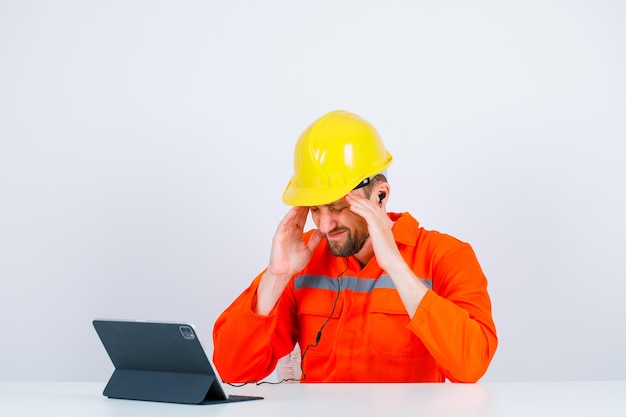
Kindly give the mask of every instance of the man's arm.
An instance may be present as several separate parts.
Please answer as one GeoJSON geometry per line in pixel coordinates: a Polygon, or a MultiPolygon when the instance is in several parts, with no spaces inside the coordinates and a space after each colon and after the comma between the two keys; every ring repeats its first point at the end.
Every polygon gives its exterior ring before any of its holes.
{"type": "Polygon", "coordinates": [[[251,286],[234,301],[222,314],[215,323],[213,335],[214,343],[214,361],[222,378],[229,382],[248,382],[261,380],[272,372],[279,358],[290,352],[295,343],[297,332],[294,295],[291,289],[286,290],[294,275],[305,267],[322,238],[321,232],[314,230],[305,243],[304,236],[304,228],[308,212],[307,207],[293,207],[280,222],[273,238],[268,268],[255,278],[251,286]]]}
{"type": "Polygon", "coordinates": [[[453,250],[449,250],[439,258],[433,260],[435,264],[433,274],[438,283],[437,293],[430,291],[424,296],[408,327],[420,338],[436,361],[443,374],[452,382],[475,382],[484,375],[495,353],[498,342],[495,325],[491,313],[491,304],[487,289],[487,281],[472,249],[468,244],[461,244],[453,250]]]}
{"type": "Polygon", "coordinates": [[[321,233],[316,230],[312,233],[307,243],[303,241],[303,237],[308,211],[307,207],[293,207],[281,221],[278,226],[272,241],[269,266],[261,278],[257,292],[257,299],[255,307],[255,312],[260,315],[268,315],[274,307],[293,275],[302,270],[310,260],[315,249],[322,239],[321,233]]]}
{"type": "Polygon", "coordinates": [[[362,217],[367,221],[369,234],[372,241],[373,249],[379,266],[389,274],[410,317],[413,316],[428,289],[415,275],[403,259],[397,246],[392,232],[393,222],[387,215],[383,207],[375,204],[357,192],[346,195],[346,200],[350,205],[350,209],[362,217]]]}
{"type": "Polygon", "coordinates": [[[213,331],[214,352],[213,359],[219,373],[223,380],[232,383],[242,383],[259,381],[268,376],[274,369],[278,360],[292,350],[297,336],[297,327],[292,313],[294,308],[293,291],[285,291],[275,308],[268,315],[259,315],[254,312],[259,282],[263,274],[259,274],[252,283],[216,320],[213,331]]]}
{"type": "Polygon", "coordinates": [[[434,357],[445,376],[452,381],[465,382],[475,382],[484,374],[496,350],[497,338],[493,321],[491,317],[491,305],[486,286],[486,280],[475,256],[469,245],[461,245],[463,249],[447,255],[436,261],[435,273],[437,281],[444,283],[438,294],[427,288],[418,278],[402,256],[397,246],[392,232],[393,224],[383,209],[362,196],[352,192],[347,198],[352,210],[366,219],[378,265],[389,274],[411,320],[408,327],[421,339],[430,353],[434,357]]]}

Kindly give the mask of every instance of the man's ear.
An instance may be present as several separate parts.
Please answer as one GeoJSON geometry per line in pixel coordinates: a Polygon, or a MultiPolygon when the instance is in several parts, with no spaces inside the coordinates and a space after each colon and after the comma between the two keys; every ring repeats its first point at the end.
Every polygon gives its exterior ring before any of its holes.
{"type": "Polygon", "coordinates": [[[377,204],[382,208],[387,204],[388,198],[390,190],[388,183],[384,182],[386,183],[381,183],[376,187],[377,193],[377,204]]]}

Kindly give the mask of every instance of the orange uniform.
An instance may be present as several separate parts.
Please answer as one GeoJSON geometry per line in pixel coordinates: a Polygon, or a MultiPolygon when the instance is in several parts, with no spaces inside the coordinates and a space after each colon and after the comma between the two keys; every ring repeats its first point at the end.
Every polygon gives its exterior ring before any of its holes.
{"type": "Polygon", "coordinates": [[[272,312],[267,316],[256,315],[253,311],[256,299],[256,289],[262,274],[221,314],[214,326],[214,362],[222,378],[230,383],[258,381],[269,375],[274,369],[279,359],[291,351],[298,342],[304,355],[302,365],[306,378],[301,382],[442,382],[446,379],[455,382],[476,382],[485,372],[497,348],[497,339],[485,277],[470,245],[447,235],[421,228],[416,220],[408,214],[387,213],[394,222],[393,233],[400,252],[417,277],[429,288],[413,317],[409,317],[391,279],[378,265],[375,256],[363,269],[355,257],[343,258],[331,255],[325,239],[319,244],[307,266],[290,281],[272,312]],[[316,337],[325,322],[318,345],[307,350],[307,346],[316,344],[316,337]]]}

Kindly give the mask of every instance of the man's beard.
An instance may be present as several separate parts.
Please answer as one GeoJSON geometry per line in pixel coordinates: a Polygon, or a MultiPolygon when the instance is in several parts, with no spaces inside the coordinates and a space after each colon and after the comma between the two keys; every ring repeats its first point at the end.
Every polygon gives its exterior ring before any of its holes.
{"type": "MultiPolygon", "coordinates": [[[[366,227],[364,233],[359,233],[359,230],[355,230],[354,236],[352,230],[346,228],[347,236],[347,240],[342,244],[332,241],[327,240],[331,252],[334,256],[341,257],[347,257],[360,252],[368,238],[370,237],[366,227]]],[[[337,231],[342,229],[335,229],[333,233],[337,231]]]]}

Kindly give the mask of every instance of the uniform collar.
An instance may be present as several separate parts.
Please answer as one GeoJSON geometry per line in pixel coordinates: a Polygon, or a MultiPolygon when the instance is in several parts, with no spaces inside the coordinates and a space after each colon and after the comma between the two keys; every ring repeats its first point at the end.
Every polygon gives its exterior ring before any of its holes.
{"type": "Polygon", "coordinates": [[[419,233],[419,222],[408,213],[398,213],[388,212],[388,216],[394,223],[392,231],[396,242],[411,246],[415,246],[417,242],[417,237],[419,233]]]}

